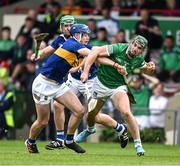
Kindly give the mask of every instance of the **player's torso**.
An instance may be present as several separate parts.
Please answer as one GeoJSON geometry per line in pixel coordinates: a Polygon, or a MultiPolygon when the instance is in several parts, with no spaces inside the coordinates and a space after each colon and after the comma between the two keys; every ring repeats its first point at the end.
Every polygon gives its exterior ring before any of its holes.
{"type": "MultiPolygon", "coordinates": [[[[124,80],[123,76],[119,73],[118,72],[115,68],[105,65],[101,65],[98,71],[98,77],[99,79],[102,83],[110,88],[115,88],[119,86],[124,85],[124,80]]],[[[129,75],[132,71],[136,68],[140,66],[140,64],[143,60],[143,58],[141,57],[137,57],[130,60],[127,55],[127,52],[128,44],[120,44],[121,46],[119,50],[116,53],[111,55],[111,59],[115,62],[125,67],[129,75]]],[[[118,50],[118,47],[117,48],[118,50]]]]}
{"type": "Polygon", "coordinates": [[[85,47],[84,46],[73,38],[69,38],[66,42],[64,42],[62,46],[57,49],[48,59],[44,67],[41,71],[42,74],[51,79],[55,80],[60,83],[62,83],[64,78],[71,67],[77,66],[79,64],[78,59],[79,54],[78,54],[77,50],[78,50],[85,47]]]}

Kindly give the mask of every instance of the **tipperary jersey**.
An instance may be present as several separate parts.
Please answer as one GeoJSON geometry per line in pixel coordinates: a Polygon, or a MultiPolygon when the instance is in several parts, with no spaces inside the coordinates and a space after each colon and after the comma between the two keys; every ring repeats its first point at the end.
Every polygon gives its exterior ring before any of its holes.
{"type": "Polygon", "coordinates": [[[75,67],[79,65],[78,58],[79,58],[79,54],[77,51],[83,48],[87,48],[82,44],[78,42],[78,41],[73,38],[69,38],[68,40],[64,42],[62,46],[57,49],[48,59],[45,65],[40,71],[40,73],[48,78],[56,81],[61,84],[62,82],[63,84],[63,79],[66,75],[71,67],[75,67]]]}
{"type": "Polygon", "coordinates": [[[55,49],[57,49],[62,46],[65,41],[67,40],[62,33],[61,35],[60,35],[52,42],[50,46],[54,48],[55,49]]]}
{"type": "MultiPolygon", "coordinates": [[[[89,75],[88,79],[92,79],[92,78],[96,77],[96,72],[97,68],[95,64],[93,64],[90,69],[89,75]]],[[[73,78],[78,79],[76,80],[80,80],[80,77],[82,73],[81,69],[80,71],[76,72],[71,74],[73,78]]],[[[81,63],[84,57],[80,55],[79,58],[79,65],[81,63]]],[[[91,49],[92,49],[92,46],[90,45],[85,45],[86,48],[91,49]]]]}
{"type": "MultiPolygon", "coordinates": [[[[62,33],[61,35],[60,35],[54,40],[53,41],[50,46],[56,50],[57,49],[62,46],[63,43],[67,40],[62,33]]],[[[39,74],[39,69],[45,66],[46,62],[48,58],[43,58],[43,59],[36,62],[36,74],[39,74]]]]}

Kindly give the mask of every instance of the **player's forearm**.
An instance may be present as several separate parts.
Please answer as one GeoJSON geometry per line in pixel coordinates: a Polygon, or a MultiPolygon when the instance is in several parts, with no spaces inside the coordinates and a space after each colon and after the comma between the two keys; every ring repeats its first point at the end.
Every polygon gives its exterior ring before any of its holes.
{"type": "Polygon", "coordinates": [[[46,47],[43,49],[39,51],[39,56],[42,58],[46,57],[52,54],[55,50],[53,47],[49,46],[47,47],[46,47]]]}
{"type": "Polygon", "coordinates": [[[92,51],[85,59],[84,66],[84,71],[83,69],[84,73],[89,73],[89,71],[92,65],[96,60],[98,56],[98,52],[97,54],[96,51],[92,51]]]}
{"type": "Polygon", "coordinates": [[[142,75],[144,78],[152,83],[154,84],[152,85],[155,85],[159,83],[159,79],[157,79],[157,78],[143,73],[142,75]]]}
{"type": "Polygon", "coordinates": [[[97,61],[96,59],[97,63],[102,64],[109,65],[107,66],[112,66],[113,67],[115,62],[108,58],[104,57],[99,57],[98,59],[97,57],[97,61]]]}

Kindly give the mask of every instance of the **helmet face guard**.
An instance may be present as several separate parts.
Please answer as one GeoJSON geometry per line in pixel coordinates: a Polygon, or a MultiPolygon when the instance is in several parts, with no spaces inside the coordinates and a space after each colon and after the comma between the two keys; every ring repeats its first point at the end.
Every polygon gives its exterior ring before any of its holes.
{"type": "Polygon", "coordinates": [[[132,39],[132,43],[136,42],[141,45],[144,49],[146,49],[148,45],[148,42],[146,38],[140,35],[136,36],[136,37],[132,39]]]}
{"type": "MultiPolygon", "coordinates": [[[[145,55],[147,52],[148,42],[146,38],[140,35],[139,35],[135,37],[129,42],[128,50],[130,51],[131,45],[134,43],[140,44],[141,45],[143,50],[142,55],[145,55]]],[[[129,52],[130,54],[132,53],[130,52],[129,52]]]]}
{"type": "Polygon", "coordinates": [[[73,16],[69,15],[64,15],[66,16],[61,17],[60,22],[60,29],[62,32],[63,25],[66,24],[75,24],[76,22],[75,18],[73,16]]]}

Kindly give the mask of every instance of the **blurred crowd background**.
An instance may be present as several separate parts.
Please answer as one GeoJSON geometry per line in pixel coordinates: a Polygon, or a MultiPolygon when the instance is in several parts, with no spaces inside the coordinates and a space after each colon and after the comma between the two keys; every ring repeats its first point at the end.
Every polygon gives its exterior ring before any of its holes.
{"type": "MultiPolygon", "coordinates": [[[[37,4],[35,3],[33,8],[29,8],[28,5],[24,5],[29,0],[2,0],[0,3],[0,10],[9,6],[15,5],[18,1],[18,6],[14,6],[11,14],[16,15],[25,14],[24,23],[19,26],[18,32],[14,38],[10,35],[14,27],[2,24],[0,39],[0,117],[5,116],[6,125],[8,126],[9,133],[7,136],[8,139],[23,138],[21,130],[25,131],[34,119],[35,113],[34,105],[31,95],[31,88],[32,82],[36,75],[39,68],[44,64],[45,60],[37,62],[31,62],[30,57],[34,50],[33,36],[39,33],[48,32],[49,36],[44,41],[41,45],[41,48],[45,47],[51,43],[60,33],[59,28],[59,21],[62,16],[68,14],[72,15],[77,18],[77,22],[82,22],[87,24],[92,31],[90,43],[95,46],[100,46],[113,43],[122,43],[129,42],[130,38],[136,35],[141,35],[147,38],[149,45],[145,57],[147,62],[151,60],[156,63],[156,71],[150,76],[142,75],[137,69],[129,79],[133,92],[137,100],[137,104],[132,105],[132,111],[138,121],[141,130],[148,129],[158,129],[163,137],[163,142],[168,136],[168,132],[165,133],[169,117],[171,131],[177,130],[178,125],[176,122],[179,115],[177,110],[180,108],[179,100],[180,80],[180,47],[177,36],[170,32],[163,35],[157,17],[166,18],[170,18],[178,20],[180,15],[180,0],[69,0],[65,1],[59,0],[45,0],[37,4]],[[136,18],[132,34],[129,38],[128,30],[121,23],[121,17],[127,21],[131,17],[136,18]],[[10,102],[6,103],[5,91],[9,93],[10,102]],[[153,84],[158,80],[159,84],[153,84]]],[[[115,117],[116,121],[122,121],[121,117],[112,105],[111,101],[108,101],[102,111],[115,117]]],[[[54,129],[53,118],[50,118],[49,135],[46,130],[40,137],[41,140],[54,139],[54,129]]],[[[84,128],[86,124],[85,122],[81,124],[80,131],[84,128]]],[[[0,127],[4,123],[0,119],[0,127]]],[[[173,23],[169,22],[173,28],[173,23]]]]}

